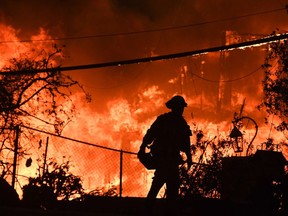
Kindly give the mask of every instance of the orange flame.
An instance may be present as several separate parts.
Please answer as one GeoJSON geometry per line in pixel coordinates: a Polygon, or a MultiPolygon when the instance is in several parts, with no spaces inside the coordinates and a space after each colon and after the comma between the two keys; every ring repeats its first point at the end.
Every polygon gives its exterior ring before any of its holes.
{"type": "MultiPolygon", "coordinates": [[[[63,156],[69,157],[74,165],[72,172],[79,176],[83,177],[83,186],[88,191],[100,186],[106,186],[111,184],[119,186],[120,150],[136,153],[141,143],[144,134],[159,113],[167,111],[163,105],[167,99],[167,92],[154,84],[144,89],[136,90],[137,96],[132,102],[123,97],[119,97],[109,100],[106,105],[107,109],[102,112],[97,112],[91,107],[84,103],[80,93],[74,94],[73,99],[78,109],[78,114],[75,119],[66,126],[62,135],[71,138],[96,144],[106,148],[100,148],[74,142],[57,137],[53,137],[49,140],[48,157],[54,157],[61,160],[63,156]]],[[[205,93],[194,96],[186,96],[189,106],[184,114],[192,130],[200,129],[204,131],[205,137],[208,140],[216,136],[220,139],[228,136],[232,128],[233,111],[229,110],[229,115],[225,116],[222,121],[215,121],[210,119],[206,116],[206,112],[211,112],[215,117],[216,111],[215,101],[210,99],[214,97],[207,97],[205,93]],[[203,115],[194,116],[195,110],[203,115]],[[188,117],[190,112],[192,117],[188,117]]],[[[4,66],[9,58],[15,57],[32,49],[39,51],[49,49],[50,43],[40,41],[43,39],[52,39],[44,29],[40,29],[40,34],[31,37],[38,42],[32,43],[18,43],[17,32],[11,27],[0,24],[0,40],[7,41],[16,41],[16,43],[1,43],[1,53],[0,68],[4,66]]],[[[123,194],[133,196],[145,196],[151,180],[152,172],[144,169],[139,163],[135,154],[124,154],[123,159],[123,182],[130,187],[124,187],[123,194]]],[[[31,167],[27,168],[19,161],[18,174],[26,176],[33,176],[38,165],[34,163],[31,167]]],[[[257,140],[254,142],[259,144],[266,141],[269,132],[269,128],[261,123],[259,130],[257,140]]],[[[236,91],[232,93],[233,98],[231,107],[236,108],[240,107],[242,102],[245,97],[243,93],[236,91]]],[[[42,157],[43,147],[39,147],[38,143],[32,144],[31,151],[33,155],[33,161],[42,157]]],[[[258,101],[250,101],[245,107],[245,114],[248,115],[254,111],[258,101]]],[[[278,143],[286,139],[283,135],[273,130],[273,136],[278,143]]],[[[254,128],[248,128],[246,132],[247,137],[252,136],[254,128]]],[[[169,79],[171,84],[181,81],[177,77],[169,79]]],[[[220,91],[216,93],[216,98],[222,98],[223,92],[220,91]]],[[[235,153],[232,150],[227,152],[227,156],[231,156],[235,153]]],[[[33,125],[38,126],[40,123],[34,119],[33,125]]],[[[195,144],[195,136],[191,136],[191,142],[195,144]]],[[[211,56],[216,59],[217,55],[215,53],[211,56]]],[[[23,179],[21,183],[23,185],[27,179],[23,179]]],[[[259,83],[259,93],[261,93],[261,88],[259,83]]],[[[46,140],[46,135],[43,135],[43,140],[46,140]]],[[[218,87],[221,88],[222,81],[218,87]]],[[[197,155],[193,160],[197,160],[197,155]]]]}

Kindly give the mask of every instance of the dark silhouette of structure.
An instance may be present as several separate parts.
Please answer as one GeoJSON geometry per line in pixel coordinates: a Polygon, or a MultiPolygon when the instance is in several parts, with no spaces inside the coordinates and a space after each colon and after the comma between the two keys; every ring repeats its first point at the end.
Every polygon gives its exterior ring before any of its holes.
{"type": "Polygon", "coordinates": [[[153,159],[154,159],[154,165],[155,171],[151,187],[147,196],[147,210],[152,212],[156,198],[162,186],[166,183],[167,206],[167,210],[171,214],[176,213],[177,209],[178,192],[180,180],[179,177],[179,166],[183,161],[180,152],[183,151],[187,155],[188,170],[191,166],[192,162],[192,158],[190,150],[190,137],[192,133],[189,126],[183,116],[184,109],[187,105],[187,104],[182,96],[177,95],[173,97],[165,104],[168,109],[171,109],[171,111],[158,116],[146,133],[143,139],[138,155],[139,159],[145,151],[147,146],[149,148],[153,159]]]}
{"type": "Polygon", "coordinates": [[[279,214],[279,211],[284,212],[287,216],[287,181],[285,173],[285,166],[287,165],[287,161],[281,152],[261,150],[259,150],[251,157],[235,157],[223,158],[222,167],[222,184],[221,199],[226,202],[239,204],[240,205],[249,207],[251,211],[254,211],[255,215],[265,215],[269,216],[279,214]]]}
{"type": "Polygon", "coordinates": [[[15,207],[19,206],[20,202],[20,199],[15,189],[10,185],[9,184],[4,178],[0,177],[0,206],[4,206],[15,207]]]}

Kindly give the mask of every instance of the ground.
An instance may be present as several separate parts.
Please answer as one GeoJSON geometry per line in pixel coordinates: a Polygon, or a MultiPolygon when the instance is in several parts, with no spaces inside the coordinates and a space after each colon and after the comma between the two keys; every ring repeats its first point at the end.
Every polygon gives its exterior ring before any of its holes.
{"type": "MultiPolygon", "coordinates": [[[[145,198],[130,198],[108,197],[95,197],[85,202],[76,201],[68,202],[60,202],[55,204],[49,209],[45,209],[44,207],[34,208],[22,206],[1,206],[0,209],[1,215],[6,212],[6,215],[13,216],[15,215],[20,216],[85,216],[95,215],[100,216],[132,216],[136,215],[143,216],[145,215],[144,210],[145,198]]],[[[272,215],[267,212],[260,212],[251,205],[230,203],[214,199],[191,199],[187,200],[181,200],[181,203],[179,212],[179,216],[184,216],[188,215],[195,216],[229,216],[256,216],[260,215],[263,216],[267,215],[268,216],[272,215]]],[[[168,215],[164,213],[165,203],[165,199],[157,199],[155,210],[153,215],[161,216],[162,215],[168,215]]]]}

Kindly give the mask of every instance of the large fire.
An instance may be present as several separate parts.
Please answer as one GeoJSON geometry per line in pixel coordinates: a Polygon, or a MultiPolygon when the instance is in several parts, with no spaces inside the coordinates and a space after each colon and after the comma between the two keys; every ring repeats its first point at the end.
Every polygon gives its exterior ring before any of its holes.
{"type": "MultiPolygon", "coordinates": [[[[45,144],[48,145],[48,158],[57,158],[60,162],[65,156],[73,163],[72,172],[83,178],[83,185],[86,190],[90,191],[103,186],[108,187],[112,185],[119,186],[120,168],[120,154],[123,153],[123,171],[122,175],[123,187],[123,196],[146,196],[152,175],[151,171],[146,171],[137,160],[136,155],[144,134],[159,113],[166,112],[164,104],[174,93],[183,94],[186,98],[189,105],[184,114],[193,132],[200,130],[204,131],[204,140],[219,139],[224,139],[228,137],[233,127],[232,122],[234,112],[239,112],[244,100],[246,100],[242,116],[246,115],[256,119],[259,124],[258,135],[254,141],[254,149],[261,148],[261,144],[269,138],[273,138],[277,144],[287,139],[271,127],[277,119],[271,119],[268,126],[263,123],[263,113],[254,110],[261,99],[261,72],[251,77],[250,84],[236,76],[238,73],[226,73],[215,75],[217,71],[212,70],[214,66],[219,63],[219,59],[227,57],[228,53],[213,53],[190,59],[190,63],[200,63],[201,71],[198,75],[203,78],[195,85],[196,73],[190,71],[191,67],[182,64],[176,68],[172,76],[162,82],[167,84],[166,89],[152,82],[140,82],[137,88],[126,90],[122,93],[104,100],[99,106],[103,109],[98,109],[84,102],[81,94],[76,92],[73,96],[79,114],[63,129],[62,137],[48,135],[44,133],[39,133],[43,142],[41,146],[37,143],[33,143],[29,148],[33,162],[31,167],[25,167],[25,161],[19,161],[18,172],[20,184],[16,187],[21,195],[21,186],[27,182],[26,176],[34,176],[38,167],[37,160],[43,156],[45,144]],[[239,78],[233,89],[226,81],[239,78]],[[211,86],[204,82],[207,77],[215,77],[209,80],[211,86]],[[212,82],[217,79],[223,82],[212,82]],[[45,143],[48,136],[50,141],[45,143]],[[65,136],[74,140],[65,139],[65,136]]],[[[53,42],[41,41],[52,38],[41,28],[39,34],[32,36],[33,43],[20,43],[17,35],[17,31],[10,26],[0,24],[0,40],[8,43],[0,43],[1,51],[0,68],[8,64],[9,58],[16,58],[32,50],[40,51],[50,49],[53,42]]],[[[256,132],[253,125],[246,128],[245,134],[248,143],[256,132]]],[[[105,91],[102,95],[96,93],[95,101],[92,105],[97,106],[105,96],[105,91]]],[[[245,155],[245,153],[235,153],[231,148],[225,156],[240,155],[245,155]]],[[[125,68],[120,68],[118,73],[125,73],[125,68]]],[[[33,126],[37,128],[39,123],[36,119],[33,126]]],[[[261,63],[261,59],[254,56],[257,63],[261,63]]],[[[229,70],[240,71],[233,68],[232,61],[229,70]]],[[[195,134],[190,140],[195,144],[195,134]]],[[[193,159],[195,163],[199,159],[197,155],[193,159]]],[[[159,77],[163,79],[161,75],[162,69],[159,69],[159,77]]],[[[237,50],[228,55],[237,55],[237,50]]],[[[106,92],[110,97],[112,89],[106,92]]],[[[240,52],[240,56],[244,54],[245,50],[240,52]]],[[[78,76],[81,81],[86,79],[78,76]]],[[[285,148],[282,153],[286,153],[285,148]]]]}

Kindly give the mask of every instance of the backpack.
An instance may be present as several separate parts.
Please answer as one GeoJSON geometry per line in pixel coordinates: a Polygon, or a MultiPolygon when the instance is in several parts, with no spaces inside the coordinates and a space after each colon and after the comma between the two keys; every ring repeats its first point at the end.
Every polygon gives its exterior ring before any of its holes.
{"type": "Polygon", "coordinates": [[[138,151],[137,156],[139,160],[144,166],[146,169],[151,170],[156,169],[156,165],[155,156],[154,158],[151,152],[145,152],[145,148],[140,148],[139,153],[138,151]]]}

